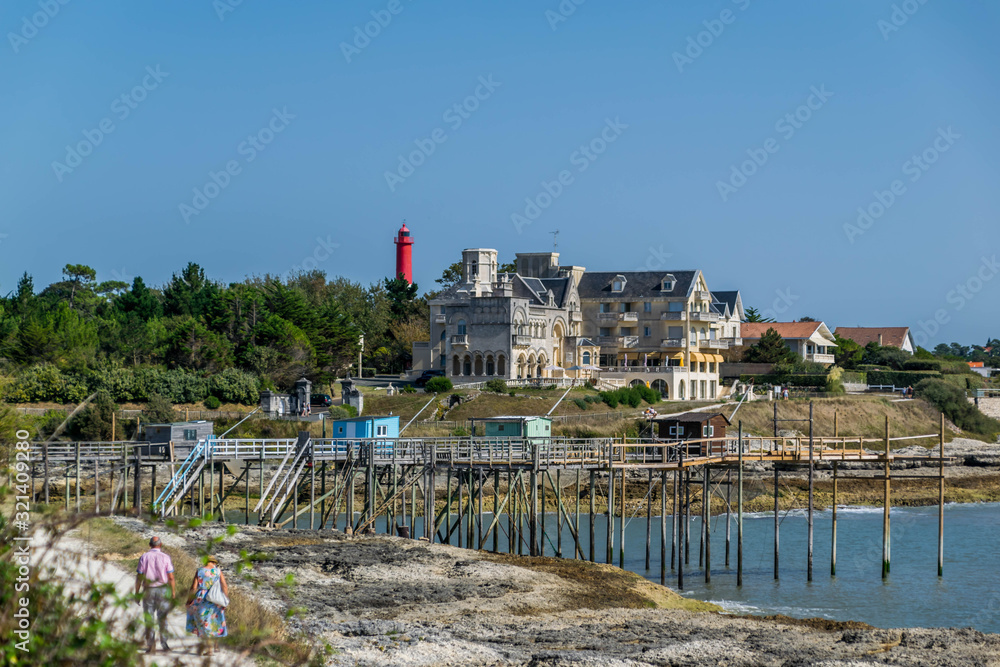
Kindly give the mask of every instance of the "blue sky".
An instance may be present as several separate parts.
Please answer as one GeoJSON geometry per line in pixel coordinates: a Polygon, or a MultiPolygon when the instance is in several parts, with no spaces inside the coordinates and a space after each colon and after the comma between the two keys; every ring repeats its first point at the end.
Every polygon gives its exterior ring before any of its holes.
{"type": "Polygon", "coordinates": [[[42,285],[57,279],[65,263],[90,263],[103,280],[138,275],[157,285],[192,260],[221,281],[310,267],[372,283],[393,272],[393,235],[404,217],[414,234],[415,280],[426,290],[464,247],[497,247],[501,257],[550,249],[557,228],[562,262],[602,270],[702,268],[712,289],[741,289],[745,302],[785,319],[809,315],[835,326],[910,325],[925,343],[998,337],[997,199],[1000,99],[999,7],[991,3],[719,0],[691,3],[509,0],[503,3],[409,0],[349,2],[230,0],[160,3],[6,0],[0,13],[0,207],[0,290],[8,292],[25,269],[42,285]]]}

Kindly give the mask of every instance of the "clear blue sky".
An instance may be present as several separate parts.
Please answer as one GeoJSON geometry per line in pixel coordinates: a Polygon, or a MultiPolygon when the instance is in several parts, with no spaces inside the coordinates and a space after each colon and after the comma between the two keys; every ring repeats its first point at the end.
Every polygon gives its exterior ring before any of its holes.
{"type": "Polygon", "coordinates": [[[556,228],[563,262],[600,270],[653,267],[703,270],[712,289],[741,289],[747,305],[777,309],[780,320],[809,315],[833,325],[907,325],[929,333],[937,313],[939,330],[925,340],[976,342],[999,335],[1000,276],[988,260],[1000,251],[997,212],[1000,94],[1000,8],[993,4],[912,0],[894,16],[890,0],[581,3],[567,20],[556,22],[559,1],[470,2],[421,0],[283,3],[248,0],[224,12],[225,0],[175,3],[6,0],[0,14],[0,207],[0,291],[8,292],[25,269],[42,285],[57,279],[64,263],[90,263],[102,280],[139,275],[157,285],[192,260],[223,282],[263,273],[284,274],[311,256],[325,272],[371,283],[393,272],[393,235],[404,217],[414,233],[415,280],[426,290],[464,247],[495,247],[505,261],[519,251],[549,250],[556,228]],[[444,140],[414,173],[390,188],[385,174],[437,130],[444,140]],[[535,221],[518,229],[511,220],[565,170],[571,180],[535,221]],[[66,151],[102,124],[114,129],[69,172],[66,151]],[[193,194],[231,161],[236,173],[211,202],[193,194]],[[392,20],[361,48],[344,55],[375,11],[392,20]],[[615,140],[592,160],[575,151],[599,138],[609,119],[628,126],[604,133],[615,140]],[[858,208],[880,207],[875,192],[892,205],[864,228],[857,226],[858,208]],[[749,158],[768,158],[744,183],[730,172],[749,158]],[[448,109],[478,91],[483,98],[464,119],[448,109]],[[245,141],[272,124],[280,129],[260,151],[245,141]],[[927,150],[936,161],[921,168],[907,161],[927,150]],[[208,203],[197,215],[183,215],[179,206],[208,203]],[[798,110],[805,122],[778,122],[798,110]],[[500,84],[490,92],[479,79],[500,84]]]}

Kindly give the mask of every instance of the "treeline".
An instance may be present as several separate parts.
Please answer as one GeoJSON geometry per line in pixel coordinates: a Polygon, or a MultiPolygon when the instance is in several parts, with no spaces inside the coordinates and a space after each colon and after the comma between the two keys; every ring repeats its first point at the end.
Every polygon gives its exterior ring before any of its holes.
{"type": "Polygon", "coordinates": [[[341,278],[330,280],[320,271],[304,273],[283,280],[272,276],[253,277],[228,285],[209,279],[203,268],[191,262],[162,287],[149,287],[140,276],[128,283],[115,280],[98,282],[96,271],[87,265],[66,265],[62,279],[36,292],[33,278],[25,272],[14,290],[0,299],[0,396],[7,402],[77,402],[95,392],[106,391],[114,402],[145,401],[156,395],[178,402],[197,402],[213,396],[226,403],[255,403],[262,388],[286,389],[303,376],[321,384],[346,374],[357,361],[361,334],[365,337],[365,365],[386,372],[401,370],[408,359],[410,341],[427,337],[426,302],[416,296],[417,288],[397,279],[366,286],[341,278]]]}

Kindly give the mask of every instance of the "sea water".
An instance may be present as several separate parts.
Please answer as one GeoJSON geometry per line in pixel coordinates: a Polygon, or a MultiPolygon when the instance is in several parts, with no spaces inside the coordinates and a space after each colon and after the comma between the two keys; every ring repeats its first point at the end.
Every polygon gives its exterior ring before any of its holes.
{"type": "MultiPolygon", "coordinates": [[[[838,508],[837,565],[836,577],[830,571],[832,512],[828,510],[814,512],[814,581],[807,582],[807,518],[804,509],[779,513],[780,579],[774,580],[774,518],[772,513],[744,514],[743,586],[736,586],[737,532],[735,511],[730,518],[730,567],[725,566],[726,515],[714,516],[711,521],[711,583],[705,583],[704,568],[698,566],[701,525],[699,517],[691,516],[690,563],[684,567],[684,588],[679,590],[676,570],[670,570],[672,516],[667,518],[667,585],[683,595],[714,603],[731,613],[863,621],[876,627],[971,627],[986,632],[1000,632],[1000,503],[952,504],[945,506],[944,577],[937,576],[938,507],[891,509],[891,570],[887,579],[882,579],[882,508],[838,508]]],[[[650,541],[650,570],[645,568],[646,516],[626,516],[625,568],[658,583],[660,579],[660,518],[652,517],[650,541]]],[[[595,561],[607,561],[606,516],[596,516],[594,525],[595,561]]],[[[544,555],[555,556],[558,548],[556,514],[546,514],[544,555]]],[[[580,514],[580,541],[586,557],[590,558],[589,516],[580,514]]],[[[573,556],[574,542],[569,525],[563,521],[562,551],[565,558],[573,556]]],[[[508,517],[501,514],[498,549],[508,552],[508,517]]],[[[619,519],[615,520],[613,565],[620,563],[619,519]]],[[[387,526],[383,515],[375,523],[376,532],[384,533],[387,526]]],[[[227,512],[228,521],[243,522],[243,513],[227,512]]],[[[423,535],[422,518],[416,517],[414,536],[423,535]]],[[[484,535],[494,519],[488,512],[483,519],[484,535]]],[[[308,513],[297,521],[299,528],[308,528],[308,513]]],[[[485,549],[493,549],[492,533],[484,542],[485,549]]],[[[467,525],[462,525],[463,543],[467,546],[467,525]]],[[[458,545],[457,532],[452,534],[451,544],[458,545]]],[[[342,516],[337,528],[345,527],[342,516]]]]}

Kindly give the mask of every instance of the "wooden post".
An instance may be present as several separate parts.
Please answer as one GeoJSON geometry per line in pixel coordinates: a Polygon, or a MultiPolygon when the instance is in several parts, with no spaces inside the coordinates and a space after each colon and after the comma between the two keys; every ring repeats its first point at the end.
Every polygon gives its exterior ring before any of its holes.
{"type": "MultiPolygon", "coordinates": [[[[98,455],[94,460],[95,499],[95,506],[94,510],[95,514],[100,514],[100,463],[99,452],[98,455]]],[[[34,475],[32,475],[32,486],[34,486],[34,475]]],[[[32,471],[34,474],[34,465],[32,465],[32,471]]]]}
{"type": "Polygon", "coordinates": [[[607,534],[606,539],[607,543],[606,564],[613,564],[614,502],[614,471],[609,462],[608,479],[607,514],[607,534]]]}
{"type": "Polygon", "coordinates": [[[943,577],[944,545],[943,537],[944,535],[944,493],[945,489],[944,468],[944,436],[945,432],[944,415],[942,412],[940,418],[939,453],[939,496],[938,537],[938,576],[943,577]]]}
{"type": "Polygon", "coordinates": [[[44,495],[45,503],[49,504],[50,500],[49,467],[48,446],[48,442],[43,443],[43,466],[45,478],[44,483],[44,495]]]}
{"type": "MultiPolygon", "coordinates": [[[[451,545],[451,506],[452,502],[451,489],[452,468],[449,464],[446,474],[445,513],[445,539],[447,544],[451,545]]],[[[405,502],[404,504],[404,517],[405,515],[405,502]]]]}
{"type": "MultiPolygon", "coordinates": [[[[676,503],[674,512],[676,527],[676,531],[678,535],[677,554],[678,589],[683,591],[684,583],[683,575],[684,567],[684,558],[681,552],[685,539],[685,529],[683,515],[683,509],[678,509],[676,503]]],[[[679,447],[679,468],[680,476],[679,485],[687,486],[684,482],[684,447],[679,447]]],[[[683,492],[677,497],[683,502],[684,497],[683,492]]]]}
{"type": "Polygon", "coordinates": [[[70,467],[67,461],[64,468],[64,490],[65,510],[68,514],[70,507],[70,476],[69,471],[70,467]]]}
{"type": "Polygon", "coordinates": [[[704,520],[704,530],[703,530],[705,550],[705,583],[711,583],[711,577],[710,529],[711,525],[711,466],[705,465],[703,475],[703,496],[702,500],[704,520]]]}
{"type": "Polygon", "coordinates": [[[493,537],[493,544],[492,551],[499,554],[500,511],[500,494],[499,490],[500,484],[500,474],[499,470],[493,470],[493,512],[494,516],[493,537]]]}
{"type": "Polygon", "coordinates": [[[76,507],[77,513],[80,513],[81,509],[80,478],[81,452],[81,446],[79,442],[76,443],[75,470],[75,485],[76,507]]]}
{"type": "Polygon", "coordinates": [[[813,545],[814,523],[814,464],[813,460],[814,448],[814,413],[813,409],[814,405],[810,401],[809,410],[809,453],[808,476],[808,512],[807,581],[811,582],[813,579],[813,545]]]}
{"type": "Polygon", "coordinates": [[[676,570],[676,559],[678,551],[678,523],[677,518],[679,514],[679,483],[678,478],[679,470],[675,470],[673,474],[673,491],[671,541],[671,570],[676,570]]]}
{"type": "Polygon", "coordinates": [[[619,495],[620,512],[619,531],[619,567],[624,570],[625,554],[626,509],[625,505],[626,497],[626,469],[622,467],[621,474],[621,487],[619,495]]]}
{"type": "Polygon", "coordinates": [[[141,477],[141,460],[142,462],[141,450],[137,449],[135,453],[134,486],[134,501],[133,503],[135,511],[138,516],[142,515],[141,477]]]}
{"type": "Polygon", "coordinates": [[[727,469],[726,474],[726,537],[725,560],[725,567],[728,569],[730,565],[731,524],[731,469],[727,469]]]}
{"type": "Polygon", "coordinates": [[[832,509],[831,559],[831,576],[836,576],[837,546],[837,514],[838,492],[838,464],[835,460],[833,463],[833,486],[832,509]]]}
{"type": "Polygon", "coordinates": [[[315,527],[315,505],[316,501],[315,486],[316,479],[315,470],[315,465],[314,446],[310,443],[310,498],[309,521],[309,527],[312,531],[315,527]]]}
{"type": "Polygon", "coordinates": [[[667,515],[666,508],[666,491],[667,475],[666,471],[662,471],[660,483],[661,489],[661,546],[661,562],[660,573],[661,585],[666,585],[666,520],[667,515]]]}
{"type": "Polygon", "coordinates": [[[113,410],[112,414],[111,435],[111,440],[112,442],[116,441],[116,414],[113,410]]]}
{"type": "MultiPolygon", "coordinates": [[[[209,499],[209,515],[213,515],[215,512],[215,475],[214,448],[212,448],[209,453],[209,476],[210,480],[209,499]]],[[[293,528],[296,522],[293,518],[293,528]]],[[[220,486],[220,496],[221,494],[221,484],[220,486]]]]}
{"type": "Polygon", "coordinates": [[[478,510],[477,531],[475,547],[477,549],[481,549],[483,542],[483,493],[485,482],[485,477],[482,468],[477,469],[479,485],[478,500],[478,510]]]}
{"type": "MultiPolygon", "coordinates": [[[[262,523],[263,514],[264,478],[264,453],[262,447],[260,460],[259,477],[259,498],[261,502],[261,509],[258,513],[258,526],[262,523]]],[[[333,527],[336,528],[336,520],[333,527]]]]}
{"type": "MultiPolygon", "coordinates": [[[[575,524],[575,530],[578,543],[580,540],[580,502],[581,479],[582,473],[581,468],[577,468],[576,473],[576,482],[575,489],[576,501],[575,524]]],[[[574,555],[574,558],[584,559],[582,548],[580,545],[574,555]]]]}
{"type": "Polygon", "coordinates": [[[779,479],[779,470],[778,463],[774,462],[774,531],[774,579],[778,581],[779,575],[779,527],[780,522],[779,507],[779,495],[778,491],[779,479]]]}
{"type": "Polygon", "coordinates": [[[545,475],[542,475],[540,482],[540,503],[541,507],[540,526],[540,540],[541,548],[540,555],[545,556],[546,536],[546,511],[545,475]]]}
{"type": "Polygon", "coordinates": [[[539,526],[538,519],[538,485],[537,466],[533,466],[529,476],[530,488],[529,518],[530,556],[541,556],[538,530],[539,526]]]}
{"type": "Polygon", "coordinates": [[[737,586],[742,587],[743,569],[743,436],[742,421],[740,421],[738,428],[738,471],[737,502],[738,506],[737,513],[737,586]]]}
{"type": "Polygon", "coordinates": [[[645,561],[645,569],[649,572],[650,566],[651,529],[652,487],[653,489],[653,472],[651,468],[648,471],[648,487],[646,505],[646,538],[645,561]]]}
{"type": "Polygon", "coordinates": [[[885,422],[884,481],[884,500],[883,523],[883,553],[882,578],[886,579],[890,571],[890,468],[889,461],[890,439],[890,428],[888,415],[886,415],[885,422]]]}
{"type": "Polygon", "coordinates": [[[685,526],[683,532],[683,538],[685,554],[685,564],[690,564],[690,543],[691,521],[691,496],[690,492],[691,476],[691,471],[689,467],[686,472],[684,497],[685,515],[685,526]]]}
{"type": "Polygon", "coordinates": [[[554,491],[556,496],[556,511],[557,539],[556,554],[558,558],[563,558],[562,543],[562,534],[563,530],[562,521],[562,515],[559,508],[562,503],[561,494],[561,469],[557,469],[556,474],[555,487],[554,491]]]}
{"type": "Polygon", "coordinates": [[[589,558],[590,562],[595,562],[596,545],[595,526],[595,496],[596,472],[591,469],[589,477],[589,545],[589,558]]]}

